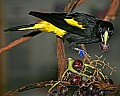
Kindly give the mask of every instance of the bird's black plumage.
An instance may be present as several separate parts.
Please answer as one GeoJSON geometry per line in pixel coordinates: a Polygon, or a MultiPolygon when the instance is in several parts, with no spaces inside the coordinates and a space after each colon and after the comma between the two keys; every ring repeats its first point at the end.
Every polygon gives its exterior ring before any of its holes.
{"type": "MultiPolygon", "coordinates": [[[[77,13],[79,12],[73,13],[44,13],[40,12],[30,11],[29,14],[30,15],[34,16],[48,22],[56,27],[65,31],[66,33],[62,36],[60,36],[67,44],[70,48],[74,49],[75,48],[79,48],[80,46],[80,44],[86,44],[102,42],[102,44],[104,44],[106,45],[108,39],[112,36],[113,32],[113,27],[112,23],[105,21],[99,19],[93,16],[83,13],[77,13]],[[66,21],[65,19],[69,20],[73,20],[76,24],[77,21],[77,26],[76,25],[72,25],[67,22],[66,21]],[[84,28],[79,28],[78,26],[80,25],[84,28]]],[[[39,24],[39,21],[38,23],[26,25],[22,26],[12,27],[5,30],[6,31],[16,31],[20,28],[24,28],[27,27],[29,28],[25,30],[31,29],[29,30],[33,29],[31,27],[35,25],[39,24]]],[[[40,28],[37,29],[40,31],[40,34],[42,30],[39,30],[40,28]]],[[[29,35],[28,33],[27,37],[29,35]]],[[[30,36],[32,35],[31,33],[30,36]]]]}
{"type": "Polygon", "coordinates": [[[93,16],[83,13],[77,13],[79,12],[73,13],[69,13],[71,14],[65,13],[44,13],[31,11],[29,14],[34,16],[38,18],[40,18],[46,21],[51,23],[52,24],[57,27],[67,31],[68,33],[64,36],[64,40],[67,41],[68,46],[70,46],[72,48],[79,47],[79,44],[87,44],[92,43],[103,42],[102,38],[103,39],[105,38],[101,37],[104,35],[105,31],[108,31],[108,34],[109,38],[108,39],[112,36],[113,32],[113,27],[112,23],[105,21],[99,19],[93,16]],[[73,26],[69,25],[64,19],[66,18],[69,19],[73,19],[79,23],[83,23],[82,24],[85,28],[86,29],[81,29],[75,26],[73,26]]]}

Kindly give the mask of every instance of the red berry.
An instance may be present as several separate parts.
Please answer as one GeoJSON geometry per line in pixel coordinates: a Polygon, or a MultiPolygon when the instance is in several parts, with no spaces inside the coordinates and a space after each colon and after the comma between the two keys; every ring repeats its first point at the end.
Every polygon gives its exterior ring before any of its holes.
{"type": "Polygon", "coordinates": [[[61,86],[59,92],[60,92],[60,96],[61,94],[62,96],[67,94],[68,90],[69,89],[65,86],[61,86]]]}
{"type": "Polygon", "coordinates": [[[60,93],[58,91],[54,91],[50,93],[49,96],[60,96],[60,93]]]}
{"type": "Polygon", "coordinates": [[[81,69],[83,66],[83,62],[80,60],[75,60],[73,63],[73,68],[76,70],[81,70],[81,69]]]}
{"type": "Polygon", "coordinates": [[[108,43],[106,43],[106,45],[102,42],[101,41],[100,46],[101,50],[104,51],[108,51],[110,47],[108,43]]]}
{"type": "Polygon", "coordinates": [[[70,83],[74,85],[78,85],[81,81],[81,77],[79,75],[75,74],[71,74],[70,77],[70,83]]]}
{"type": "Polygon", "coordinates": [[[75,91],[73,94],[73,96],[85,96],[84,92],[79,91],[75,91]]]}
{"type": "Polygon", "coordinates": [[[105,79],[105,83],[109,84],[113,84],[113,83],[112,79],[105,79]]]}

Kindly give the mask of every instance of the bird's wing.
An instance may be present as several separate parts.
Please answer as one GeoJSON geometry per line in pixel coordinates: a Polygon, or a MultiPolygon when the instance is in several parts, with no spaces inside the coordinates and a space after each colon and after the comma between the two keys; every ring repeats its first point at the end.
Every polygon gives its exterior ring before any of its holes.
{"type": "Polygon", "coordinates": [[[84,37],[79,35],[73,34],[67,34],[64,38],[64,40],[68,41],[70,43],[74,42],[76,44],[85,44],[96,43],[101,41],[101,39],[100,39],[95,36],[91,37],[92,36],[88,37],[84,37]]]}
{"type": "Polygon", "coordinates": [[[40,12],[30,11],[30,13],[29,14],[36,17],[44,20],[52,24],[57,27],[66,31],[69,33],[78,34],[82,36],[82,33],[84,36],[83,32],[84,33],[83,31],[84,27],[82,30],[82,26],[80,29],[79,26],[74,23],[76,23],[78,22],[74,20],[73,21],[73,16],[72,15],[68,15],[68,13],[44,13],[40,12]],[[73,22],[73,23],[69,23],[72,22],[73,22]]]}
{"type": "Polygon", "coordinates": [[[34,16],[41,19],[46,21],[58,27],[59,28],[64,27],[62,26],[68,27],[67,23],[64,21],[64,19],[67,13],[46,13],[40,12],[30,11],[29,14],[30,15],[34,16]]]}

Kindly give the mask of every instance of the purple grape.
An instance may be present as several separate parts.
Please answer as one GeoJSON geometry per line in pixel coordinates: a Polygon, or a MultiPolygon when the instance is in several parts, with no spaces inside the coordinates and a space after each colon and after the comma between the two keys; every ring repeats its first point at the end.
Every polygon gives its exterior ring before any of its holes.
{"type": "Polygon", "coordinates": [[[105,91],[103,90],[101,91],[100,92],[100,96],[105,96],[105,91]]]}
{"type": "Polygon", "coordinates": [[[69,89],[65,86],[61,86],[59,92],[60,92],[60,96],[61,94],[62,96],[67,94],[68,90],[69,89]]]}
{"type": "Polygon", "coordinates": [[[99,96],[99,90],[96,86],[91,84],[91,86],[90,84],[87,88],[87,93],[90,95],[94,96],[94,95],[97,96],[98,95],[99,96]],[[92,95],[92,94],[93,94],[93,95],[92,95]]]}
{"type": "Polygon", "coordinates": [[[51,92],[49,96],[60,96],[60,93],[58,91],[55,91],[51,92]]]}
{"type": "Polygon", "coordinates": [[[92,95],[94,96],[100,96],[99,93],[98,94],[97,92],[92,95]]]}
{"type": "Polygon", "coordinates": [[[105,79],[105,83],[109,84],[113,84],[113,83],[112,79],[105,79]]]}
{"type": "Polygon", "coordinates": [[[105,91],[105,95],[103,96],[107,96],[110,92],[111,91],[105,91]]]}
{"type": "Polygon", "coordinates": [[[104,42],[101,42],[100,45],[101,50],[104,51],[108,51],[110,47],[108,43],[107,42],[105,46],[104,42]]]}
{"type": "Polygon", "coordinates": [[[74,92],[72,96],[87,96],[84,94],[85,93],[79,90],[78,90],[74,92]]]}
{"type": "Polygon", "coordinates": [[[81,77],[78,75],[73,73],[73,74],[70,75],[70,83],[73,85],[78,85],[81,81],[81,77]]]}

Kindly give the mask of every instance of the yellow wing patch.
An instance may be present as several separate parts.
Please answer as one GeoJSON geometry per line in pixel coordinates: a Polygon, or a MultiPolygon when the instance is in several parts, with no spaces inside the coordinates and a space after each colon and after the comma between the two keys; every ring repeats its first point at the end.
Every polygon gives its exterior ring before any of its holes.
{"type": "Polygon", "coordinates": [[[42,28],[44,25],[40,24],[42,25],[38,24],[33,25],[35,26],[23,28],[17,29],[21,31],[24,30],[30,30],[42,28]]]}
{"type": "Polygon", "coordinates": [[[67,32],[66,31],[59,28],[46,21],[41,21],[37,23],[33,26],[31,27],[21,28],[17,30],[30,30],[37,29],[44,32],[51,32],[56,33],[54,34],[60,37],[63,37],[67,32]]]}
{"type": "Polygon", "coordinates": [[[38,29],[45,32],[54,32],[55,34],[56,35],[62,37],[67,33],[66,31],[59,28],[46,21],[42,21],[37,24],[43,25],[42,28],[38,29]]]}
{"type": "Polygon", "coordinates": [[[75,26],[81,29],[86,29],[84,28],[82,22],[80,25],[80,23],[76,21],[72,18],[73,19],[63,19],[70,25],[75,26]]]}

